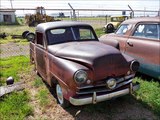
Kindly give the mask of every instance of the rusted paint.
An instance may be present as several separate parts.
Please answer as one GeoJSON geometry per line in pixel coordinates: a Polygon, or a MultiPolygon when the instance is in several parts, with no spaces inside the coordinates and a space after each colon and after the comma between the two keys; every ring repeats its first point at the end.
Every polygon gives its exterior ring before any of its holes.
{"type": "MultiPolygon", "coordinates": [[[[34,59],[36,67],[37,70],[44,80],[50,85],[52,85],[52,82],[55,82],[55,78],[62,88],[64,98],[68,100],[71,97],[77,96],[76,92],[82,87],[91,85],[96,86],[99,84],[104,83],[108,78],[112,77],[116,79],[122,78],[126,76],[128,71],[132,71],[130,69],[130,63],[135,59],[125,55],[121,54],[121,52],[115,48],[111,46],[100,43],[93,29],[90,25],[77,22],[56,22],[54,23],[47,23],[39,24],[36,29],[36,32],[43,34],[43,43],[42,45],[38,44],[41,38],[36,37],[35,44],[33,43],[30,44],[30,48],[31,54],[35,54],[30,56],[34,57],[34,59]],[[61,43],[50,45],[48,45],[48,37],[46,33],[48,30],[56,28],[75,27],[75,26],[90,29],[93,33],[94,39],[79,41],[77,39],[71,40],[68,42],[61,43]],[[86,82],[82,84],[77,84],[74,79],[74,75],[77,70],[85,70],[88,75],[88,80],[90,80],[90,82],[86,82]]],[[[127,79],[129,80],[131,79],[135,76],[134,75],[127,79]]],[[[131,75],[135,72],[130,72],[131,75]]],[[[54,34],[53,37],[54,39],[54,34]]]]}

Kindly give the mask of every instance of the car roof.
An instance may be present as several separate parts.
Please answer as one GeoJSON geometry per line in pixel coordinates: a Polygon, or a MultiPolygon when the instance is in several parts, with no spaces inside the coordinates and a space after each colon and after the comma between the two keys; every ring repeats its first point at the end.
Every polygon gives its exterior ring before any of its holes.
{"type": "Polygon", "coordinates": [[[139,18],[134,18],[126,20],[121,24],[135,24],[141,22],[160,22],[160,17],[137,17],[139,18]]]}
{"type": "Polygon", "coordinates": [[[37,24],[36,31],[42,32],[46,32],[44,31],[54,28],[66,27],[77,26],[87,26],[92,27],[90,25],[82,22],[70,21],[56,21],[52,22],[42,23],[38,25],[37,24]]]}

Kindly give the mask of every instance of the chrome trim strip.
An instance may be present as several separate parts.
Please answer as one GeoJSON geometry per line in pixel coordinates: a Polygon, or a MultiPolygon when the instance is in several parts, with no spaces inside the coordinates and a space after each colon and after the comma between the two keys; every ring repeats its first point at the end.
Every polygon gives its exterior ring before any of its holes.
{"type": "MultiPolygon", "coordinates": [[[[131,75],[123,77],[124,78],[119,78],[117,81],[117,83],[121,82],[130,78],[133,78],[135,74],[131,74],[131,75]]],[[[80,90],[83,89],[92,88],[96,86],[90,85],[82,87],[78,87],[76,88],[80,90]]],[[[97,85],[96,87],[106,86],[106,84],[99,84],[101,85],[97,85]]]]}
{"type": "MultiPolygon", "coordinates": [[[[116,88],[111,90],[112,89],[107,89],[107,88],[103,90],[95,91],[98,92],[107,92],[112,91],[120,87],[122,87],[122,86],[132,82],[133,79],[128,80],[130,81],[126,81],[117,85],[116,88]]],[[[77,96],[78,95],[91,94],[92,91],[87,91],[89,92],[76,92],[77,96]]],[[[103,85],[103,87],[104,87],[104,86],[103,85]]],[[[94,91],[93,90],[93,92],[94,92],[94,91]]]]}
{"type": "MultiPolygon", "coordinates": [[[[115,92],[109,94],[101,95],[100,96],[96,96],[96,104],[97,102],[105,101],[105,100],[108,100],[113,98],[120,97],[120,96],[123,96],[130,93],[130,88],[128,88],[115,92]]],[[[75,106],[78,106],[78,105],[85,105],[85,104],[90,104],[95,102],[93,102],[93,99],[95,99],[95,98],[93,98],[93,96],[95,97],[94,95],[95,95],[95,92],[92,97],[88,97],[88,98],[81,98],[81,99],[78,99],[71,97],[69,98],[69,100],[71,104],[75,105],[75,106]]],[[[133,91],[135,91],[138,90],[140,87],[139,83],[137,83],[136,85],[133,86],[133,91]]]]}

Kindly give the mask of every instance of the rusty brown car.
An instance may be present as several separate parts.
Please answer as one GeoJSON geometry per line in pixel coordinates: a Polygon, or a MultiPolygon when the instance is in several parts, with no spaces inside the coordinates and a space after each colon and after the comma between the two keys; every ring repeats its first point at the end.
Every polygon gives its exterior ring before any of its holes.
{"type": "Polygon", "coordinates": [[[160,80],[160,17],[146,17],[142,18],[136,18],[127,20],[123,22],[115,33],[101,36],[100,39],[100,41],[106,44],[108,44],[118,48],[124,53],[129,55],[137,59],[140,63],[140,67],[139,72],[149,75],[160,80]]]}
{"type": "Polygon", "coordinates": [[[74,105],[82,105],[100,102],[131,93],[139,88],[139,83],[132,83],[132,79],[134,78],[135,74],[139,67],[139,63],[133,58],[121,53],[119,50],[111,46],[99,42],[97,37],[93,29],[90,25],[79,22],[50,22],[39,24],[36,28],[36,35],[35,40],[30,41],[30,55],[32,63],[35,63],[36,69],[40,75],[50,86],[54,88],[58,104],[59,103],[62,107],[67,107],[70,103],[74,105]]]}

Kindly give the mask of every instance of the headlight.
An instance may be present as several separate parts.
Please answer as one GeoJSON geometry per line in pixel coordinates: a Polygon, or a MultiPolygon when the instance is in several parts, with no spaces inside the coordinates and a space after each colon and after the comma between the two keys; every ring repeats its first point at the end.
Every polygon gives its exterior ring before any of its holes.
{"type": "Polygon", "coordinates": [[[112,89],[114,89],[116,87],[116,83],[117,84],[115,79],[114,78],[110,78],[110,79],[106,81],[107,85],[107,88],[112,89]]]}
{"type": "Polygon", "coordinates": [[[88,76],[86,71],[82,70],[78,70],[74,75],[74,79],[76,83],[80,84],[85,82],[86,81],[88,76]]]}
{"type": "Polygon", "coordinates": [[[132,61],[130,65],[130,69],[135,72],[138,71],[140,65],[138,61],[134,60],[135,61],[132,61]]]}

